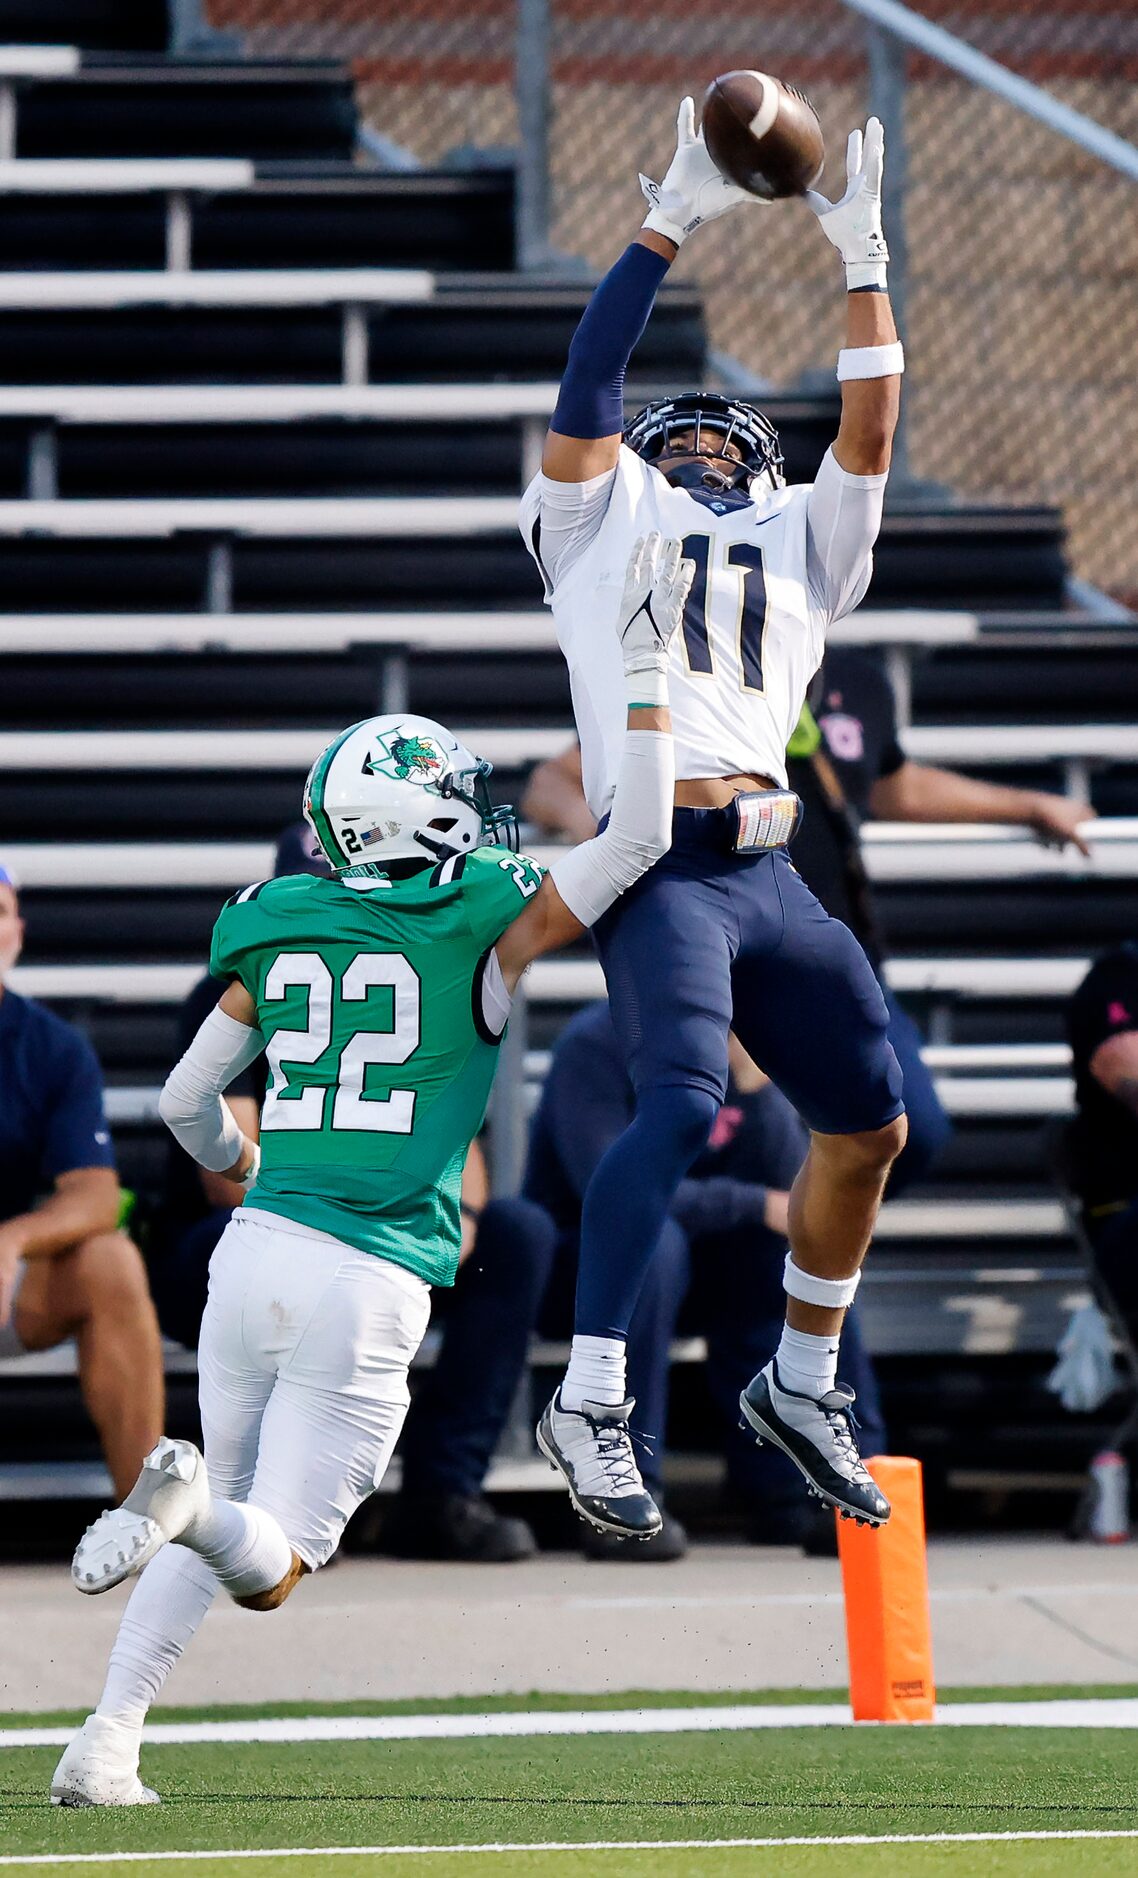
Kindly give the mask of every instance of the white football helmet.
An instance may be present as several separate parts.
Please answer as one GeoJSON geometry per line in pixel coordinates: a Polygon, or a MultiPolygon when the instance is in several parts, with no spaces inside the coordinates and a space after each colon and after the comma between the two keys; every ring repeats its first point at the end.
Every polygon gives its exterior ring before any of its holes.
{"type": "Polygon", "coordinates": [[[518,849],[518,827],[513,808],[494,808],[485,782],[492,765],[476,757],[439,723],[421,716],[398,714],[373,717],[348,728],[326,748],[310,770],[305,789],[304,813],[334,871],[362,862],[445,858],[489,843],[518,849]]]}

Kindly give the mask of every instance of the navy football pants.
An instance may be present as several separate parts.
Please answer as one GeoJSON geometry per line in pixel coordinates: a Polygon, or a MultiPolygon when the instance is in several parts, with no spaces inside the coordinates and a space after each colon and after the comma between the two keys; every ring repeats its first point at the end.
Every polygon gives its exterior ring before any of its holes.
{"type": "Polygon", "coordinates": [[[724,810],[677,809],[670,852],[605,914],[594,930],[615,1024],[637,1098],[637,1117],[599,1162],[584,1201],[575,1329],[582,1334],[623,1337],[676,1187],[703,1146],[726,1091],[729,1028],[815,1131],[839,1134],[880,1130],[903,1112],[900,1066],[887,1037],[888,1013],[880,986],[863,951],[848,929],[826,913],[781,850],[743,857],[729,851],[730,818],[724,810]]]}

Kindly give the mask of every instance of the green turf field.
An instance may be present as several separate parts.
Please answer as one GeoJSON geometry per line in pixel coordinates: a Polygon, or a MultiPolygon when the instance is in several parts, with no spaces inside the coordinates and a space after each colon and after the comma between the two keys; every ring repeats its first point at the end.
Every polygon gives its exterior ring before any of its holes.
{"type": "MultiPolygon", "coordinates": [[[[1138,1871],[1138,1735],[1121,1729],[962,1728],[796,1729],[727,1733],[410,1741],[164,1745],[145,1748],[142,1772],[165,1796],[162,1808],[76,1812],[49,1809],[46,1796],[57,1748],[0,1748],[0,1878],[5,1870],[122,1871],[134,1877],[233,1871],[243,1878],[294,1872],[296,1878],[422,1878],[485,1873],[487,1878],[608,1878],[737,1878],[753,1873],[789,1878],[993,1874],[993,1878],[1132,1878],[1138,1871]],[[947,1835],[941,1844],[725,1845],[728,1840],[895,1838],[899,1835],[947,1835]],[[66,1865],[68,1855],[218,1851],[213,1858],[66,1865]],[[1133,1838],[960,1839],[958,1834],[1135,1834],[1133,1838]],[[379,1852],[380,1847],[435,1847],[431,1852],[379,1852]],[[236,1861],[231,1854],[261,1848],[270,1853],[236,1861]],[[335,1847],[376,1848],[338,1856],[335,1847]],[[9,1864],[32,1854],[37,1865],[9,1864]],[[279,1854],[314,1847],[306,1857],[279,1854]]],[[[589,1706],[578,1698],[527,1704],[512,1703],[371,1705],[371,1712],[514,1707],[589,1706]]],[[[674,1705],[684,1698],[656,1693],[650,1705],[674,1705]]],[[[162,1720],[191,1719],[187,1711],[163,1710],[162,1720]]],[[[266,1712],[228,1709],[230,1718],[266,1712]]]]}

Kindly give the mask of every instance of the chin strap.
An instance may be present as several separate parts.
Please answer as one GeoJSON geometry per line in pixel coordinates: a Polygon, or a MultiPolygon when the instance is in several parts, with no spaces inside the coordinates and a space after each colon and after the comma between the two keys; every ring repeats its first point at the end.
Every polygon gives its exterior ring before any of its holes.
{"type": "Polygon", "coordinates": [[[676,468],[666,473],[665,480],[674,487],[690,487],[697,486],[713,490],[746,492],[746,488],[754,472],[748,471],[745,465],[738,465],[738,474],[728,475],[714,464],[692,454],[689,462],[679,461],[676,468]]]}
{"type": "Polygon", "coordinates": [[[460,852],[449,844],[435,839],[426,835],[420,831],[416,830],[413,835],[413,840],[426,849],[439,861],[444,861],[456,856],[460,852]]]}

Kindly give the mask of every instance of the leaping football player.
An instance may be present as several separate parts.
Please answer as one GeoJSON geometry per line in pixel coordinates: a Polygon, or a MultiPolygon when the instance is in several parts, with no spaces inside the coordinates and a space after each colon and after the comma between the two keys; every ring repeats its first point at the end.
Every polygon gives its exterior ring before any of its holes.
{"type": "Polygon", "coordinates": [[[574,1338],[566,1377],[539,1423],[538,1444],[564,1475],[577,1512],[605,1531],[649,1537],[662,1522],[637,1470],[625,1385],[625,1339],[644,1273],[678,1184],[706,1140],[726,1090],[728,1027],[810,1125],[811,1149],[790,1197],[786,1324],[777,1351],[740,1397],[745,1426],[789,1454],[813,1491],[845,1515],[880,1525],[891,1509],[858,1455],[848,1391],[836,1383],[840,1326],[855,1293],[887,1175],[907,1133],[899,1067],[886,1035],[887,1009],[869,962],[847,928],[826,914],[787,859],[800,805],[788,788],[784,755],[831,624],[855,608],[869,583],[899,405],[902,354],[888,298],[881,207],[883,128],[875,118],[848,139],[846,190],[837,204],[812,191],[807,202],[845,265],[847,346],[840,352],[841,425],[812,485],[786,487],[777,433],[759,409],[736,398],[695,392],[652,402],[623,430],[624,371],[677,249],[702,224],[756,200],[717,173],[685,99],[679,110],[677,151],[661,186],[641,180],[651,207],[639,234],[597,287],[576,331],[538,474],[522,499],[521,531],[540,571],[570,675],[588,805],[602,823],[613,801],[622,732],[612,635],[629,541],[649,528],[680,538],[697,571],[669,664],[677,778],[671,851],[597,923],[594,935],[637,1101],[636,1118],[599,1163],[584,1200],[574,1338]]]}
{"type": "Polygon", "coordinates": [[[489,806],[487,769],[436,722],[415,716],[373,718],[344,731],[316,761],[306,785],[305,812],[334,874],[280,878],[248,887],[224,907],[214,932],[210,970],[229,985],[164,1087],[160,1111],[181,1145],[201,1164],[249,1188],[215,1250],[197,1360],[205,1456],[186,1440],[160,1440],[123,1505],[101,1515],[77,1546],[71,1574],[79,1590],[95,1594],[146,1568],[123,1615],[100,1702],[61,1757],[51,1795],[59,1805],[139,1805],[158,1799],[137,1776],[144,1716],[222,1585],[241,1606],[269,1611],[333,1554],[349,1516],[381,1481],[408,1407],[407,1370],[428,1324],[430,1286],[453,1283],[460,1239],[459,1192],[466,1150],[482,1119],[514,987],[530,960],[575,938],[668,847],[674,775],[667,697],[668,653],[694,569],[652,532],[634,545],[614,621],[615,669],[628,701],[610,822],[602,833],[559,858],[547,874],[518,853],[514,812],[489,806]],[[222,1097],[226,1086],[264,1049],[271,1070],[258,1149],[246,1139],[222,1097]]]}

